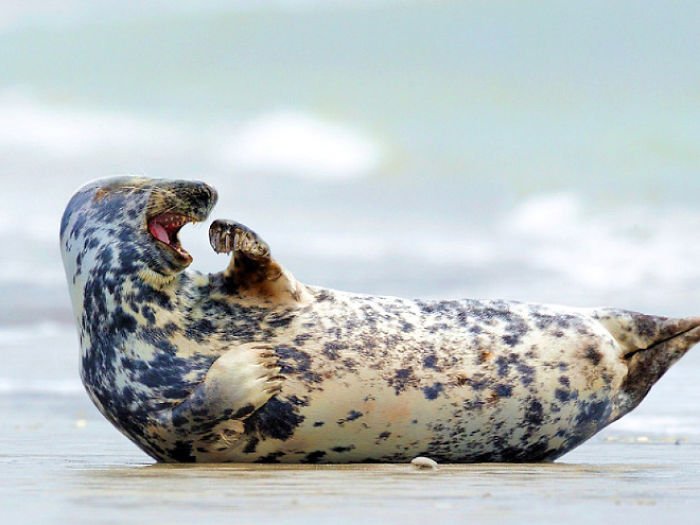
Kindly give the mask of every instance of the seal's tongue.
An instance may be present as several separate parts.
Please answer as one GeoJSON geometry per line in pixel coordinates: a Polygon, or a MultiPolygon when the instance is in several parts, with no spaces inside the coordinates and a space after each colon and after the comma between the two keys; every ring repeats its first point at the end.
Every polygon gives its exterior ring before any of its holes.
{"type": "Polygon", "coordinates": [[[155,238],[166,244],[170,244],[170,239],[168,233],[164,227],[160,224],[154,221],[152,221],[149,225],[150,232],[155,238]]]}

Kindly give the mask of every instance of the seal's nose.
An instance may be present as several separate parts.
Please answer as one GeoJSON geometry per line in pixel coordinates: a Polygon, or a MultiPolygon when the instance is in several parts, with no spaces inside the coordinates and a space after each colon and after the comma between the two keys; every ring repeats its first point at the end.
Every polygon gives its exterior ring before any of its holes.
{"type": "Polygon", "coordinates": [[[209,192],[210,199],[210,207],[213,207],[218,201],[218,192],[211,186],[205,183],[203,183],[205,189],[209,192]]]}
{"type": "Polygon", "coordinates": [[[218,194],[216,190],[206,183],[197,181],[190,191],[192,205],[203,210],[212,210],[218,199],[218,194]]]}

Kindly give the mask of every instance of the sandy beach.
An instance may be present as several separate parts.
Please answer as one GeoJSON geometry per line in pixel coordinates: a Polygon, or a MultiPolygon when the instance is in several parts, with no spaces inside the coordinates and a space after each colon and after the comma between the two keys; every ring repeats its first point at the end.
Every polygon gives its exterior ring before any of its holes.
{"type": "MultiPolygon", "coordinates": [[[[157,465],[103,420],[82,394],[50,396],[0,396],[0,408],[6,419],[0,430],[2,480],[0,484],[0,517],[4,523],[158,523],[189,524],[195,521],[210,523],[400,523],[404,524],[472,522],[485,523],[579,523],[628,521],[641,524],[666,522],[693,523],[700,508],[700,440],[697,435],[667,433],[662,427],[641,434],[617,423],[553,464],[506,464],[440,465],[437,471],[419,470],[409,464],[393,465],[298,466],[280,465],[157,465]]],[[[632,418],[632,425],[665,410],[666,404],[689,377],[674,370],[658,390],[632,418]]],[[[688,400],[696,406],[696,396],[688,400]]],[[[700,361],[695,354],[692,365],[700,361]]]]}

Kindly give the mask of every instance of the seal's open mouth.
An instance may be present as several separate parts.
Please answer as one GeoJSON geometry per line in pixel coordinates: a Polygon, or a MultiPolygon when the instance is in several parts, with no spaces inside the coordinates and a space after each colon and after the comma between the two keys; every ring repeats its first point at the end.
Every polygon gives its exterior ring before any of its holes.
{"type": "Polygon", "coordinates": [[[150,233],[157,241],[171,250],[181,259],[191,262],[192,257],[181,245],[177,235],[181,228],[186,224],[192,222],[197,222],[192,218],[181,214],[170,212],[166,212],[149,219],[148,224],[148,229],[150,233]]]}

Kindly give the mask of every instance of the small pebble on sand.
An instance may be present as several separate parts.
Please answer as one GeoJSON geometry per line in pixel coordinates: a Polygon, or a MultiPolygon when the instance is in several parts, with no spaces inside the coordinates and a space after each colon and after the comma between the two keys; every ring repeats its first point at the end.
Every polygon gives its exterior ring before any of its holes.
{"type": "Polygon", "coordinates": [[[438,463],[430,458],[424,457],[416,457],[410,462],[413,466],[419,469],[423,469],[436,470],[438,469],[438,463]]]}

